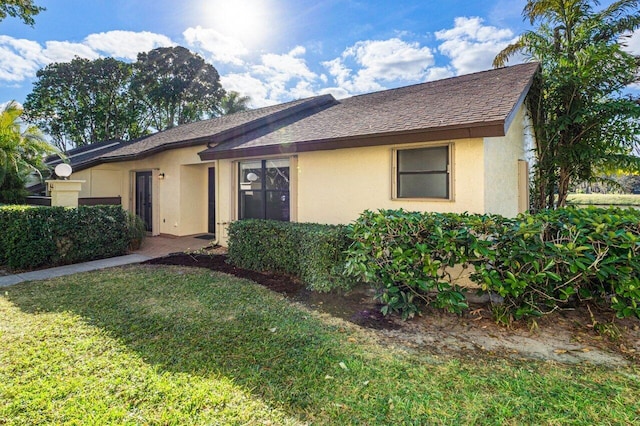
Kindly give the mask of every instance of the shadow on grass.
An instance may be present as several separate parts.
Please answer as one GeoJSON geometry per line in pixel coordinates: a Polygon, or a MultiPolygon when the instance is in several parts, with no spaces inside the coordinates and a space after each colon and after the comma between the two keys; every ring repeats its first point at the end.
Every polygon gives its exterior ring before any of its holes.
{"type": "Polygon", "coordinates": [[[637,396],[640,390],[636,374],[618,373],[610,369],[587,366],[568,367],[546,363],[507,361],[488,357],[464,363],[455,358],[436,360],[425,354],[413,355],[372,343],[358,330],[339,322],[325,321],[289,303],[281,296],[253,283],[215,272],[175,267],[138,266],[76,275],[43,282],[21,284],[8,289],[5,298],[26,313],[71,312],[118,340],[160,371],[183,373],[214,380],[223,375],[266,403],[303,422],[320,424],[636,424],[640,408],[637,396]]]}
{"type": "MultiPolygon", "coordinates": [[[[137,353],[147,362],[167,371],[194,374],[206,377],[218,374],[233,378],[234,382],[247,388],[255,395],[293,415],[306,420],[340,400],[356,403],[363,388],[362,370],[369,357],[349,341],[349,333],[338,325],[325,325],[312,315],[295,307],[278,295],[250,282],[215,272],[164,267],[132,267],[96,273],[81,274],[49,281],[15,286],[7,298],[25,312],[72,312],[83,317],[85,321],[107,332],[137,353]]],[[[388,399],[382,399],[371,406],[371,421],[388,410],[388,399]]],[[[399,365],[394,376],[401,377],[406,374],[399,365]]],[[[386,365],[385,370],[395,369],[394,365],[386,365]]]]}

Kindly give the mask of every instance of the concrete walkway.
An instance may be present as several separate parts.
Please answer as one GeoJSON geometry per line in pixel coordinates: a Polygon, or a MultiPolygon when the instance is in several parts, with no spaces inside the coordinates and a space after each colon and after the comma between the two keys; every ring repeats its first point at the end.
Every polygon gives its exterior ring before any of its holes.
{"type": "Polygon", "coordinates": [[[171,253],[197,250],[210,245],[211,241],[192,237],[182,237],[174,238],[158,236],[156,237],[147,237],[141,249],[128,255],[96,260],[87,262],[27,272],[11,275],[0,276],[0,287],[5,287],[27,281],[41,280],[78,273],[142,262],[153,258],[166,256],[171,253]]]}

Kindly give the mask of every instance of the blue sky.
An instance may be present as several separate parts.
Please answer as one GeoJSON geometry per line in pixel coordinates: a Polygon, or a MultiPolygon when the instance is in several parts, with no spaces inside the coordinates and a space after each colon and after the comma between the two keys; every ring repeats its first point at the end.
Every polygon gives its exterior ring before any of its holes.
{"type": "MultiPolygon", "coordinates": [[[[181,45],[201,55],[220,72],[223,88],[251,96],[252,106],[258,107],[328,92],[342,97],[488,69],[495,54],[530,26],[522,19],[521,12],[526,0],[440,1],[280,0],[35,0],[48,9],[37,16],[33,28],[12,17],[0,22],[0,104],[12,100],[22,102],[31,90],[36,71],[52,62],[68,62],[76,55],[92,59],[109,56],[132,62],[138,53],[162,46],[181,45]]],[[[631,38],[630,49],[640,54],[640,36],[631,38]]]]}

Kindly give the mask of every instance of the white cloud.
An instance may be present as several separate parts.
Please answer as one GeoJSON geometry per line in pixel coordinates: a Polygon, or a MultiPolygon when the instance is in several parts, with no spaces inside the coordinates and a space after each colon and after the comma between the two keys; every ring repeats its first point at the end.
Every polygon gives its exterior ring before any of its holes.
{"type": "Polygon", "coordinates": [[[289,96],[294,99],[301,99],[311,97],[317,94],[312,85],[309,81],[298,81],[295,86],[288,90],[289,96]]]}
{"type": "Polygon", "coordinates": [[[189,28],[183,32],[183,36],[190,47],[194,47],[208,53],[211,59],[215,63],[223,63],[235,65],[243,65],[244,61],[240,58],[250,53],[241,41],[224,35],[212,29],[203,28],[200,26],[189,28]]]}
{"type": "MultiPolygon", "coordinates": [[[[263,54],[257,64],[246,64],[238,56],[248,54],[248,50],[236,41],[221,36],[213,30],[208,30],[199,27],[187,29],[184,33],[186,41],[190,43],[193,49],[208,54],[216,61],[242,67],[242,71],[220,76],[224,89],[237,91],[252,98],[251,106],[258,107],[265,106],[293,99],[314,96],[317,92],[317,84],[324,79],[309,68],[305,60],[306,50],[303,46],[297,46],[285,54],[263,54]]],[[[37,71],[54,62],[68,62],[77,56],[91,60],[104,56],[118,57],[127,60],[135,60],[139,52],[149,51],[159,46],[175,45],[168,37],[148,32],[111,31],[103,33],[89,35],[80,43],[65,41],[47,41],[44,46],[37,42],[0,35],[0,82],[18,84],[34,78],[37,71]]]]}
{"type": "Polygon", "coordinates": [[[243,96],[249,96],[251,99],[250,105],[255,108],[272,105],[277,103],[277,101],[268,99],[269,92],[267,86],[260,80],[252,76],[247,72],[243,73],[232,73],[221,76],[221,85],[228,91],[235,91],[239,93],[243,96]]]}
{"type": "Polygon", "coordinates": [[[351,94],[351,93],[344,89],[339,87],[327,87],[327,88],[320,89],[319,94],[323,95],[324,94],[331,94],[334,98],[339,99],[346,98],[352,95],[351,94]]]}
{"type": "MultiPolygon", "coordinates": [[[[636,56],[640,55],[640,30],[636,30],[635,32],[625,35],[620,41],[623,46],[623,50],[636,56]]],[[[640,90],[640,83],[634,83],[630,85],[629,84],[628,88],[636,91],[640,90]]]]}
{"type": "Polygon", "coordinates": [[[433,67],[428,70],[427,75],[425,81],[432,81],[452,77],[456,74],[452,71],[450,67],[433,67]]]}
{"type": "Polygon", "coordinates": [[[175,44],[167,36],[147,32],[111,31],[106,33],[92,34],[79,43],[64,41],[47,41],[44,46],[37,42],[24,39],[18,39],[0,34],[0,81],[11,82],[21,82],[33,78],[38,70],[53,62],[69,62],[77,56],[91,60],[104,56],[111,56],[135,61],[138,52],[145,52],[160,46],[169,46],[175,44]]]}
{"type": "Polygon", "coordinates": [[[134,61],[137,59],[137,54],[141,52],[147,52],[156,48],[173,46],[176,44],[168,37],[163,35],[145,31],[140,32],[124,31],[117,30],[88,35],[84,42],[89,48],[102,53],[106,56],[127,59],[134,61]]]}
{"type": "Polygon", "coordinates": [[[308,68],[305,59],[301,57],[307,52],[303,46],[297,46],[288,53],[279,55],[277,54],[265,54],[261,56],[262,64],[253,67],[254,72],[282,82],[287,82],[293,79],[312,80],[316,79],[318,76],[308,68]]]}
{"type": "Polygon", "coordinates": [[[323,63],[329,74],[333,76],[339,87],[353,93],[361,93],[384,89],[383,83],[390,83],[394,82],[411,83],[423,81],[428,74],[428,68],[434,64],[433,52],[427,47],[422,47],[416,42],[407,42],[397,38],[386,40],[374,40],[360,41],[345,50],[340,57],[323,63]],[[357,73],[352,70],[359,67],[357,73]]]}
{"type": "Polygon", "coordinates": [[[74,43],[63,41],[46,41],[46,47],[42,52],[46,59],[46,63],[59,62],[69,62],[77,56],[83,58],[93,60],[99,58],[100,54],[86,45],[81,43],[74,43]]]}
{"type": "Polygon", "coordinates": [[[343,57],[353,56],[361,66],[362,65],[368,74],[377,79],[387,81],[420,79],[428,66],[433,64],[433,56],[429,47],[420,47],[418,43],[408,43],[396,38],[383,41],[367,41],[359,42],[344,52],[343,57]]]}
{"type": "Polygon", "coordinates": [[[625,45],[624,50],[635,55],[640,55],[640,30],[636,30],[636,31],[623,38],[622,43],[625,45]]]}
{"type": "Polygon", "coordinates": [[[306,54],[306,49],[301,46],[297,46],[286,54],[265,54],[261,56],[261,63],[251,67],[251,74],[260,78],[266,88],[268,95],[267,101],[285,101],[301,97],[311,96],[315,93],[311,88],[313,83],[319,80],[319,76],[309,69],[303,56],[306,54]]]}
{"type": "Polygon", "coordinates": [[[221,76],[221,83],[226,90],[232,90],[251,97],[251,106],[256,107],[267,106],[286,101],[314,96],[318,94],[318,85],[326,82],[326,76],[318,75],[309,68],[306,62],[305,56],[307,52],[303,46],[297,46],[285,54],[276,54],[270,53],[261,55],[259,63],[251,65],[247,64],[244,72],[232,73],[221,76]]]}
{"type": "Polygon", "coordinates": [[[352,94],[382,90],[391,84],[421,82],[425,80],[452,76],[453,72],[447,68],[430,68],[434,63],[432,50],[417,43],[405,42],[396,37],[388,40],[376,41],[361,41],[346,49],[340,57],[322,63],[328,74],[319,74],[310,69],[305,58],[307,51],[304,46],[297,46],[285,54],[270,53],[261,55],[259,63],[252,65],[246,64],[244,72],[228,74],[221,77],[222,85],[228,90],[234,90],[252,98],[252,106],[257,107],[271,105],[275,103],[329,93],[338,98],[343,98],[352,94]]]}
{"type": "Polygon", "coordinates": [[[0,81],[13,82],[20,82],[28,79],[34,77],[37,71],[47,65],[54,62],[67,62],[78,56],[90,59],[95,59],[100,56],[97,52],[84,44],[80,43],[74,43],[63,41],[47,41],[44,47],[38,43],[33,41],[22,39],[16,39],[9,36],[0,36],[0,81]]]}
{"type": "Polygon", "coordinates": [[[23,39],[16,39],[8,36],[0,35],[0,81],[13,82],[21,82],[28,78],[33,76],[46,60],[42,53],[42,48],[38,43],[23,39]]]}
{"type": "Polygon", "coordinates": [[[335,81],[340,85],[345,86],[351,83],[349,81],[352,76],[352,70],[346,66],[342,58],[335,58],[335,59],[328,61],[323,62],[322,64],[327,70],[330,75],[334,77],[335,81]]]}
{"type": "Polygon", "coordinates": [[[9,105],[13,103],[17,108],[23,109],[23,105],[20,103],[12,100],[10,101],[0,102],[0,112],[4,111],[9,105]]]}
{"type": "Polygon", "coordinates": [[[460,17],[455,19],[454,28],[435,32],[436,38],[442,42],[438,48],[440,52],[450,58],[451,63],[457,74],[465,74],[492,68],[492,60],[502,49],[515,40],[513,32],[508,29],[502,29],[492,26],[483,25],[483,19],[478,17],[460,17]]]}

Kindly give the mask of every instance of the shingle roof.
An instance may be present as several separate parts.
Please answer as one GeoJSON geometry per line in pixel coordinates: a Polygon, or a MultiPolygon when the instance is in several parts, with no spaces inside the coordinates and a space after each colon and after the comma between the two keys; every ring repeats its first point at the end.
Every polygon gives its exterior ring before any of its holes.
{"type": "Polygon", "coordinates": [[[213,141],[214,137],[249,126],[248,131],[260,126],[260,121],[265,119],[269,122],[273,120],[281,119],[296,112],[316,105],[336,101],[329,95],[324,95],[252,110],[246,111],[206,120],[182,125],[142,138],[107,154],[100,158],[109,159],[134,156],[147,153],[151,153],[180,146],[203,144],[213,141]]]}
{"type": "Polygon", "coordinates": [[[330,95],[322,95],[314,97],[247,111],[178,126],[170,129],[129,142],[122,142],[116,146],[111,145],[105,150],[92,151],[76,157],[76,161],[72,161],[73,170],[81,170],[102,163],[128,160],[141,158],[164,150],[188,146],[204,145],[217,139],[231,138],[266,126],[275,121],[285,121],[302,111],[314,111],[330,105],[337,101],[330,95]]]}
{"type": "Polygon", "coordinates": [[[203,160],[281,153],[388,144],[391,137],[407,142],[504,135],[515,112],[524,99],[539,67],[538,63],[529,63],[352,97],[337,101],[330,95],[323,95],[183,125],[130,142],[115,144],[105,141],[103,148],[78,152],[71,163],[76,171],[102,163],[136,159],[169,149],[207,144],[211,147],[199,153],[203,160]]]}
{"type": "Polygon", "coordinates": [[[64,160],[57,154],[50,155],[44,160],[48,165],[53,166],[63,162],[67,162],[72,165],[72,167],[116,149],[126,143],[119,140],[109,140],[79,147],[69,150],[64,153],[64,160]]]}
{"type": "Polygon", "coordinates": [[[467,137],[498,136],[504,135],[514,113],[523,100],[539,67],[537,63],[523,64],[358,96],[341,100],[335,105],[267,134],[249,133],[200,153],[202,159],[229,158],[283,152],[295,152],[377,144],[372,138],[387,135],[422,133],[422,140],[432,140],[467,137]],[[431,138],[424,133],[432,133],[431,138]]]}

